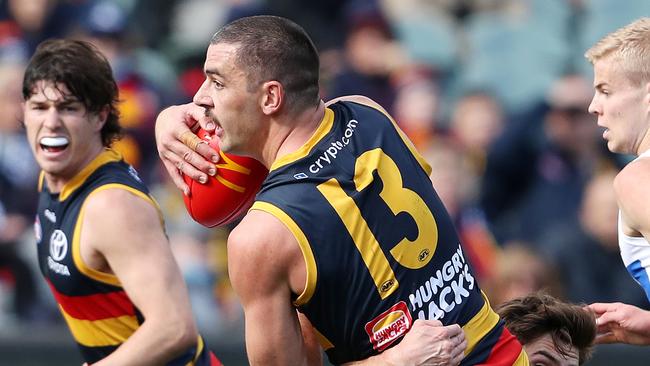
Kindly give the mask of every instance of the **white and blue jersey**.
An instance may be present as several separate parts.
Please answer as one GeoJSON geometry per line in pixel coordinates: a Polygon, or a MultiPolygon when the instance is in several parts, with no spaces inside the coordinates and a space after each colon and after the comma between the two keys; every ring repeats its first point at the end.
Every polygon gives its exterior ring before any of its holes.
{"type": "MultiPolygon", "coordinates": [[[[645,292],[648,299],[650,300],[650,242],[642,236],[636,237],[626,235],[623,231],[623,220],[619,211],[618,230],[619,245],[622,259],[629,273],[641,286],[645,292]]],[[[650,149],[637,157],[635,160],[642,158],[650,158],[650,149]]]]}

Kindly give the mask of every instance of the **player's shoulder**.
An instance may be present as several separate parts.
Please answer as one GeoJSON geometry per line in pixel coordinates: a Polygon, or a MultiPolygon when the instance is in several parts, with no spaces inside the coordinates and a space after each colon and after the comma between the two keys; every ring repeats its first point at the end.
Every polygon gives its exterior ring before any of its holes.
{"type": "Polygon", "coordinates": [[[139,215],[156,214],[156,210],[152,200],[147,194],[131,187],[121,184],[109,184],[98,187],[87,196],[83,205],[85,214],[91,216],[100,217],[107,221],[112,220],[120,221],[136,213],[139,215]]]}
{"type": "Polygon", "coordinates": [[[623,214],[626,224],[635,230],[639,231],[650,224],[647,220],[647,206],[650,201],[650,190],[645,182],[650,181],[650,159],[645,158],[643,159],[638,159],[630,163],[618,173],[614,181],[614,187],[619,207],[623,214]]]}
{"type": "Polygon", "coordinates": [[[231,232],[228,239],[228,254],[229,270],[233,286],[241,291],[245,289],[251,290],[266,286],[272,287],[287,279],[292,265],[297,257],[301,255],[300,248],[289,230],[278,220],[269,213],[258,210],[251,210],[231,232]],[[251,277],[258,279],[253,284],[250,280],[251,277]]]}
{"type": "Polygon", "coordinates": [[[156,205],[151,198],[139,191],[133,190],[128,187],[119,185],[106,185],[94,190],[86,199],[83,204],[82,215],[83,222],[82,227],[84,242],[100,252],[105,253],[119,251],[126,247],[139,247],[144,244],[154,244],[161,236],[157,234],[163,232],[161,215],[156,205]],[[147,240],[140,240],[145,236],[147,240]]]}
{"type": "Polygon", "coordinates": [[[291,233],[284,224],[272,215],[264,211],[252,209],[246,214],[242,220],[231,232],[228,239],[229,253],[232,248],[232,250],[248,252],[253,252],[257,255],[265,255],[269,253],[269,249],[277,253],[287,247],[287,238],[291,237],[291,233]]]}
{"type": "MultiPolygon", "coordinates": [[[[259,210],[252,209],[231,232],[228,239],[228,253],[229,261],[242,262],[246,266],[256,262],[260,265],[271,266],[286,266],[296,255],[300,255],[300,248],[292,232],[279,219],[267,212],[259,210]]],[[[266,270],[273,270],[271,267],[266,270]]]]}
{"type": "Polygon", "coordinates": [[[650,180],[650,158],[641,158],[633,161],[626,165],[617,175],[614,181],[614,188],[618,196],[633,196],[641,194],[645,192],[650,196],[650,191],[644,183],[650,180]]]}

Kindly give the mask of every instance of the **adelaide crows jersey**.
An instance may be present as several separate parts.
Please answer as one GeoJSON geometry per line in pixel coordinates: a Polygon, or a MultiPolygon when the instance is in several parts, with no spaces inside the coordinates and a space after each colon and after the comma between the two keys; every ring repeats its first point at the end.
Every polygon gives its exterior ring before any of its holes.
{"type": "MultiPolygon", "coordinates": [[[[156,205],[134,169],[123,161],[120,155],[112,150],[105,150],[63,187],[58,194],[50,192],[42,175],[39,184],[39,200],[35,229],[40,269],[54,296],[73,336],[77,343],[86,362],[93,363],[105,358],[131,336],[145,319],[131,301],[116,276],[95,270],[86,265],[80,255],[80,239],[83,219],[84,203],[91,194],[107,188],[125,189],[156,205]]],[[[210,365],[210,355],[199,336],[198,345],[174,360],[170,365],[210,365]]]]}
{"type": "Polygon", "coordinates": [[[335,364],[368,358],[399,342],[417,318],[440,320],[445,325],[457,323],[463,327],[468,343],[464,365],[489,364],[497,360],[503,364],[526,364],[527,358],[520,345],[507,331],[479,288],[450,218],[436,194],[429,178],[430,168],[389,116],[374,107],[352,102],[338,102],[326,109],[325,116],[315,134],[298,150],[280,158],[274,162],[252,208],[268,212],[281,220],[294,235],[303,253],[307,271],[306,289],[295,300],[295,304],[311,321],[330,361],[335,364]]]}

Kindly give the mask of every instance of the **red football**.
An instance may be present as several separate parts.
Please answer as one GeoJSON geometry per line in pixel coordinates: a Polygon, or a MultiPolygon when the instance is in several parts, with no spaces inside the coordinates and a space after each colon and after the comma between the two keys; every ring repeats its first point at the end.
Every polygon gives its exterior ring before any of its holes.
{"type": "Polygon", "coordinates": [[[187,211],[194,220],[207,227],[213,227],[227,224],[239,218],[251,207],[255,197],[268,173],[268,171],[264,165],[255,159],[248,157],[223,153],[219,148],[219,137],[209,135],[206,131],[201,129],[196,133],[199,137],[208,142],[209,146],[219,152],[221,159],[216,165],[217,173],[215,177],[209,176],[206,184],[199,183],[184,175],[184,180],[189,187],[190,195],[184,195],[184,201],[187,211]]]}

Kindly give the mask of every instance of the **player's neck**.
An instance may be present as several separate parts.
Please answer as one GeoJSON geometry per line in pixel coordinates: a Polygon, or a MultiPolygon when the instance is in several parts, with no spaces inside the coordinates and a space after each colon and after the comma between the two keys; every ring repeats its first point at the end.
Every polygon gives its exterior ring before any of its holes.
{"type": "Polygon", "coordinates": [[[650,150],[650,131],[648,131],[643,138],[640,143],[638,147],[636,152],[636,156],[639,156],[645,153],[650,150]]]}
{"type": "Polygon", "coordinates": [[[276,160],[281,157],[297,150],[307,142],[314,134],[320,125],[325,115],[325,106],[321,100],[316,108],[311,108],[304,111],[298,115],[290,118],[290,121],[284,121],[287,123],[277,123],[278,129],[270,134],[279,138],[272,143],[268,151],[263,154],[263,162],[268,168],[276,160]]]}
{"type": "Polygon", "coordinates": [[[44,177],[50,192],[54,193],[58,193],[62,191],[66,184],[70,182],[85,168],[104,150],[104,145],[98,145],[91,148],[88,154],[84,154],[84,159],[79,163],[69,167],[60,172],[44,172],[44,177]]]}

